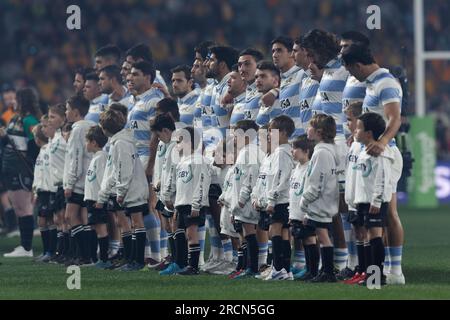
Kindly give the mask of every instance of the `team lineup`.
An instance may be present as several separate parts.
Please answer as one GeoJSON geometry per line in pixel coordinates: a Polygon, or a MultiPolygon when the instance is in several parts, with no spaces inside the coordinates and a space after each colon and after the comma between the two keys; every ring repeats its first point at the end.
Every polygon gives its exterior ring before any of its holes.
{"type": "Polygon", "coordinates": [[[37,262],[87,266],[109,270],[158,272],[162,276],[194,276],[203,272],[214,275],[227,275],[230,281],[253,277],[264,281],[295,280],[316,283],[341,281],[350,285],[365,285],[373,266],[380,268],[382,285],[405,285],[402,269],[403,230],[397,210],[397,184],[402,173],[403,160],[395,140],[401,121],[402,88],[396,78],[374,61],[368,38],[360,32],[350,31],[338,36],[326,31],[314,29],[295,39],[280,35],[271,42],[272,61],[266,60],[261,52],[251,47],[241,50],[207,41],[195,46],[193,66],[179,65],[171,70],[171,91],[155,66],[148,46],[139,44],[127,50],[123,62],[119,47],[111,45],[100,48],[95,54],[93,67],[77,70],[74,81],[75,94],[64,103],[50,106],[46,115],[39,113],[34,92],[28,88],[17,91],[18,113],[0,133],[5,143],[2,160],[5,187],[9,192],[12,206],[19,218],[20,246],[3,257],[33,257],[33,204],[37,208],[43,251],[37,262]],[[204,257],[206,232],[209,238],[209,257],[204,257]]]}

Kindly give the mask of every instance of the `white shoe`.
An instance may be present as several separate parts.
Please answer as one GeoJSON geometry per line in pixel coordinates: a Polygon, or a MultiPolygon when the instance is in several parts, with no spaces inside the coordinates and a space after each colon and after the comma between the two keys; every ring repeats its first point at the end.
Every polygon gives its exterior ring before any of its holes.
{"type": "Polygon", "coordinates": [[[216,267],[223,262],[220,260],[212,260],[212,259],[208,261],[203,265],[201,270],[205,272],[210,272],[208,271],[216,267]]]}
{"type": "Polygon", "coordinates": [[[286,280],[293,281],[294,279],[294,277],[292,272],[291,272],[287,273],[287,275],[288,277],[285,279],[282,280],[286,280]]]}
{"type": "Polygon", "coordinates": [[[256,279],[264,280],[271,274],[272,270],[273,267],[269,267],[267,268],[262,272],[255,276],[256,279]]]}
{"type": "Polygon", "coordinates": [[[398,275],[391,273],[386,276],[386,284],[393,285],[405,285],[405,278],[403,274],[399,275],[398,275]]]}
{"type": "Polygon", "coordinates": [[[263,280],[269,281],[274,280],[285,280],[289,278],[289,276],[287,272],[284,268],[279,271],[278,271],[273,267],[268,277],[263,280]]]}
{"type": "Polygon", "coordinates": [[[5,253],[3,256],[6,258],[25,257],[33,257],[33,253],[32,249],[28,251],[27,251],[21,246],[17,246],[13,251],[9,253],[5,253]]]}
{"type": "Polygon", "coordinates": [[[33,236],[41,236],[40,230],[39,229],[35,229],[33,232],[33,236]]]}
{"type": "Polygon", "coordinates": [[[7,239],[8,238],[11,238],[20,236],[20,232],[19,230],[15,230],[15,231],[10,232],[6,234],[7,239]]]}
{"type": "Polygon", "coordinates": [[[227,261],[222,261],[222,262],[213,268],[209,269],[208,272],[217,275],[227,275],[234,271],[236,269],[236,265],[234,263],[227,261]]]}

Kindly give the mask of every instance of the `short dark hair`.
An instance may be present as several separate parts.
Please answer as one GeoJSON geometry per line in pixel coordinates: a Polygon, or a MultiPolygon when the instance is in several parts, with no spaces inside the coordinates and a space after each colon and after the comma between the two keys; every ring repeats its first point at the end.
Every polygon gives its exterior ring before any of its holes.
{"type": "Polygon", "coordinates": [[[343,50],[342,55],[342,59],[346,65],[352,65],[358,63],[365,65],[369,65],[375,63],[375,60],[371,52],[369,47],[359,44],[352,44],[343,50]]]}
{"type": "Polygon", "coordinates": [[[100,72],[104,72],[108,78],[112,79],[115,78],[120,84],[122,81],[122,77],[120,73],[121,72],[121,68],[119,66],[115,65],[110,65],[105,67],[104,66],[101,70],[100,68],[100,72]]]}
{"type": "Polygon", "coordinates": [[[66,122],[66,124],[65,122],[61,129],[62,132],[70,132],[72,131],[72,127],[73,123],[70,122],[66,122]]]}
{"type": "Polygon", "coordinates": [[[210,48],[210,53],[215,55],[219,63],[220,62],[224,61],[230,71],[232,67],[232,66],[237,63],[238,58],[238,54],[237,50],[232,47],[228,46],[214,46],[210,48]]]}
{"type": "Polygon", "coordinates": [[[73,109],[75,109],[79,111],[81,117],[83,117],[88,113],[90,105],[90,102],[85,97],[78,95],[74,95],[67,100],[67,104],[73,109]]]}
{"type": "Polygon", "coordinates": [[[204,61],[207,57],[209,52],[209,48],[215,46],[216,44],[215,42],[211,41],[204,41],[195,46],[194,51],[195,53],[199,53],[203,59],[204,61]]]}
{"type": "Polygon", "coordinates": [[[122,113],[114,110],[110,109],[100,114],[100,119],[99,123],[103,130],[105,130],[112,134],[115,134],[123,129],[125,125],[127,120],[126,119],[122,113]]]}
{"type": "Polygon", "coordinates": [[[82,76],[83,80],[86,80],[86,75],[90,73],[94,72],[96,71],[92,68],[88,67],[80,67],[75,70],[75,74],[78,74],[82,76]]]}
{"type": "Polygon", "coordinates": [[[239,70],[238,64],[234,64],[231,69],[232,72],[238,72],[239,70]]]}
{"type": "Polygon", "coordinates": [[[61,103],[59,104],[58,104],[50,106],[48,111],[56,114],[64,118],[66,117],[65,115],[66,109],[66,105],[62,103],[61,103]]]}
{"type": "Polygon", "coordinates": [[[45,143],[48,143],[48,138],[43,132],[43,128],[42,124],[38,123],[35,127],[34,126],[32,132],[35,137],[45,143]]]}
{"type": "Polygon", "coordinates": [[[321,134],[322,140],[326,143],[334,143],[334,139],[336,135],[336,123],[333,117],[329,115],[323,114],[316,114],[311,118],[310,122],[310,126],[314,128],[316,130],[321,130],[321,134]]]}
{"type": "Polygon", "coordinates": [[[296,137],[292,144],[293,149],[300,149],[305,152],[306,152],[307,150],[309,159],[312,157],[314,149],[314,142],[310,140],[307,138],[307,134],[303,134],[297,137],[296,137]]]}
{"type": "Polygon", "coordinates": [[[239,57],[241,56],[248,55],[252,56],[254,58],[255,62],[258,62],[264,59],[264,56],[260,51],[253,48],[246,48],[239,53],[239,57]]]}
{"type": "Polygon", "coordinates": [[[112,103],[109,107],[109,110],[120,112],[126,119],[128,115],[128,108],[124,105],[120,103],[114,102],[116,103],[112,103]]]}
{"type": "Polygon", "coordinates": [[[99,77],[98,77],[97,73],[93,72],[91,72],[85,75],[85,81],[91,80],[92,81],[98,82],[99,81],[99,77]]]}
{"type": "Polygon", "coordinates": [[[290,117],[286,115],[280,115],[271,120],[269,126],[280,131],[284,131],[287,135],[289,137],[294,133],[295,129],[295,124],[291,117],[290,117]]]}
{"type": "Polygon", "coordinates": [[[370,41],[368,37],[359,31],[351,30],[352,31],[347,31],[341,34],[341,39],[344,40],[350,40],[354,43],[361,44],[367,46],[371,45],[370,44],[370,41]]]}
{"type": "Polygon", "coordinates": [[[291,37],[285,36],[279,36],[277,37],[271,41],[271,45],[272,47],[275,43],[279,43],[286,47],[286,49],[290,52],[292,51],[294,42],[293,41],[291,37]]]}
{"type": "Polygon", "coordinates": [[[352,103],[351,103],[346,107],[344,111],[346,112],[350,112],[354,117],[358,117],[361,116],[363,103],[359,101],[357,101],[352,103]]]}
{"type": "Polygon", "coordinates": [[[265,60],[261,60],[257,65],[257,69],[262,70],[267,70],[272,72],[272,73],[280,78],[281,78],[281,76],[279,68],[276,67],[272,61],[265,60]]]}
{"type": "Polygon", "coordinates": [[[172,115],[175,120],[175,121],[179,121],[180,117],[179,109],[177,103],[174,99],[170,98],[164,98],[157,102],[157,106],[156,109],[162,113],[166,114],[168,113],[172,114],[172,115]]]}
{"type": "Polygon", "coordinates": [[[157,132],[161,132],[164,128],[168,129],[174,132],[176,128],[173,119],[167,114],[158,114],[151,125],[151,131],[157,132]]]}
{"type": "Polygon", "coordinates": [[[104,46],[97,50],[95,54],[95,57],[103,57],[114,58],[118,63],[119,59],[120,61],[121,51],[119,47],[115,45],[110,44],[105,46],[104,46]]]}
{"type": "Polygon", "coordinates": [[[255,121],[246,119],[244,120],[239,120],[235,125],[234,129],[240,129],[244,131],[244,133],[252,129],[256,131],[260,130],[259,129],[259,126],[257,125],[255,121]]]}
{"type": "Polygon", "coordinates": [[[373,136],[374,140],[378,140],[381,135],[385,132],[386,126],[385,120],[384,120],[382,116],[376,113],[370,112],[361,115],[358,119],[359,120],[363,123],[365,132],[366,131],[371,131],[373,136]]]}
{"type": "Polygon", "coordinates": [[[139,70],[145,75],[150,75],[151,79],[150,82],[153,83],[155,79],[156,75],[156,71],[154,66],[152,63],[145,61],[142,61],[132,64],[132,68],[134,68],[139,70]]]}
{"type": "Polygon", "coordinates": [[[89,141],[95,141],[100,148],[103,148],[106,144],[108,140],[108,137],[106,137],[103,131],[99,125],[98,125],[90,127],[86,135],[86,139],[89,141]]]}
{"type": "Polygon", "coordinates": [[[144,61],[148,62],[153,63],[153,56],[150,47],[145,44],[141,43],[134,46],[127,50],[125,56],[131,56],[134,60],[141,59],[144,61]]]}
{"type": "Polygon", "coordinates": [[[185,78],[189,81],[192,77],[191,76],[191,67],[185,64],[183,65],[179,65],[171,69],[171,73],[182,72],[185,74],[185,78]]]}
{"type": "Polygon", "coordinates": [[[310,49],[316,52],[320,56],[324,58],[324,60],[328,61],[336,57],[340,51],[340,47],[335,35],[326,31],[317,29],[313,29],[306,33],[303,38],[302,45],[303,48],[310,49]]]}

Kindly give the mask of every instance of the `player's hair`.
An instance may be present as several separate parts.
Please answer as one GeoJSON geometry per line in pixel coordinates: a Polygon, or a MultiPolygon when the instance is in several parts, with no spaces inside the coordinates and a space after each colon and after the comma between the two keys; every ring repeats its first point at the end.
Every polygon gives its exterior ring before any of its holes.
{"type": "Polygon", "coordinates": [[[30,87],[26,87],[18,90],[16,94],[16,100],[19,107],[19,112],[21,117],[25,117],[28,113],[32,115],[39,119],[42,114],[39,105],[39,100],[38,95],[35,89],[30,87]]]}
{"type": "Polygon", "coordinates": [[[151,125],[151,131],[157,132],[155,131],[161,132],[164,128],[168,129],[174,132],[176,128],[173,119],[167,114],[158,114],[151,125]]]}
{"type": "Polygon", "coordinates": [[[386,124],[382,116],[376,113],[370,112],[361,115],[358,119],[363,123],[365,132],[371,131],[374,140],[378,140],[380,136],[384,133],[386,128],[386,124]]]}
{"type": "Polygon", "coordinates": [[[232,72],[238,72],[239,71],[238,66],[238,64],[234,64],[231,69],[232,72]]]}
{"type": "Polygon", "coordinates": [[[90,73],[94,72],[96,71],[92,68],[88,67],[80,67],[75,70],[75,74],[77,74],[81,75],[84,81],[86,80],[86,75],[90,73]]]}
{"type": "Polygon", "coordinates": [[[236,63],[237,63],[238,58],[238,54],[237,50],[232,47],[228,46],[214,46],[210,48],[210,53],[215,55],[218,62],[225,62],[225,63],[229,70],[231,70],[232,66],[236,63]]]}
{"type": "Polygon", "coordinates": [[[99,80],[98,74],[97,76],[97,73],[93,72],[86,74],[85,79],[85,81],[92,80],[90,81],[95,81],[97,84],[99,80]]]}
{"type": "Polygon", "coordinates": [[[188,81],[192,79],[191,72],[191,67],[185,64],[181,65],[179,65],[175,67],[170,70],[172,74],[178,72],[183,72],[185,76],[186,80],[188,80],[188,81]]]}
{"type": "Polygon", "coordinates": [[[207,57],[209,52],[209,48],[215,46],[216,44],[215,42],[211,41],[203,41],[193,48],[195,53],[199,53],[203,59],[204,61],[207,57]]]}
{"type": "Polygon", "coordinates": [[[35,137],[46,144],[47,142],[48,144],[48,137],[46,137],[43,131],[43,127],[42,124],[38,124],[32,128],[32,133],[34,136],[35,137]]]}
{"type": "Polygon", "coordinates": [[[236,123],[234,129],[236,130],[240,129],[244,131],[244,133],[252,129],[256,131],[260,130],[259,129],[259,127],[254,120],[245,120],[241,120],[236,123]]]}
{"type": "Polygon", "coordinates": [[[108,140],[108,137],[106,137],[103,131],[99,125],[98,125],[91,127],[86,134],[86,140],[90,141],[94,141],[97,143],[98,147],[103,148],[106,144],[108,140]]]}
{"type": "Polygon", "coordinates": [[[248,55],[252,56],[257,63],[265,58],[264,57],[264,56],[260,51],[253,48],[246,48],[239,53],[239,57],[241,56],[248,55]]]}
{"type": "Polygon", "coordinates": [[[257,65],[257,69],[262,70],[267,70],[271,72],[274,75],[281,79],[281,76],[279,68],[276,67],[273,63],[273,62],[266,60],[261,60],[257,65]]]}
{"type": "Polygon", "coordinates": [[[72,127],[73,123],[69,122],[67,122],[62,126],[61,131],[64,133],[70,132],[72,131],[72,127]]]}
{"type": "Polygon", "coordinates": [[[334,143],[334,139],[336,135],[336,123],[333,117],[329,115],[323,114],[316,114],[311,118],[310,122],[310,126],[316,130],[320,130],[320,134],[323,141],[323,142],[328,143],[334,143]]]}
{"type": "Polygon", "coordinates": [[[90,105],[90,103],[87,99],[82,96],[78,95],[74,95],[67,100],[67,104],[73,109],[79,110],[78,111],[81,117],[83,117],[88,113],[90,105]]]}
{"type": "Polygon", "coordinates": [[[121,72],[121,68],[119,66],[115,65],[111,65],[104,67],[101,70],[100,68],[100,72],[104,72],[107,77],[111,79],[115,78],[118,83],[121,83],[122,81],[122,77],[120,73],[121,72]]]}
{"type": "Polygon", "coordinates": [[[126,119],[128,115],[128,109],[125,105],[115,102],[117,103],[113,103],[109,106],[109,110],[114,110],[112,111],[120,112],[126,119]]]}
{"type": "Polygon", "coordinates": [[[303,134],[297,137],[296,137],[292,144],[293,149],[300,149],[305,152],[308,152],[308,156],[310,160],[311,159],[313,154],[314,148],[314,142],[310,140],[307,138],[307,134],[303,134]]]}
{"type": "Polygon", "coordinates": [[[157,102],[156,110],[162,113],[166,114],[170,113],[174,119],[174,120],[178,122],[180,118],[179,108],[177,103],[174,99],[170,98],[164,98],[157,102]]]}
{"type": "Polygon", "coordinates": [[[329,32],[317,29],[313,29],[306,33],[303,38],[302,45],[303,48],[310,49],[314,51],[321,57],[326,61],[328,61],[336,57],[340,51],[340,47],[335,35],[329,32]]]}
{"type": "Polygon", "coordinates": [[[362,107],[363,103],[359,101],[351,103],[343,110],[348,113],[349,113],[355,117],[359,117],[362,113],[362,107]]]}
{"type": "Polygon", "coordinates": [[[145,76],[150,75],[150,82],[153,83],[155,79],[156,75],[156,71],[153,64],[146,61],[142,61],[132,64],[132,68],[134,68],[140,70],[145,76]]]}
{"type": "Polygon", "coordinates": [[[278,130],[286,133],[289,138],[294,132],[295,130],[295,124],[291,117],[290,117],[286,115],[280,115],[271,120],[269,126],[274,129],[278,129],[278,130]]]}
{"type": "Polygon", "coordinates": [[[145,44],[141,43],[132,47],[126,51],[125,56],[130,56],[135,60],[142,59],[142,60],[153,64],[153,56],[150,47],[145,44]]]}
{"type": "Polygon", "coordinates": [[[115,45],[109,44],[98,49],[95,54],[95,57],[103,57],[112,58],[118,63],[120,59],[121,55],[121,51],[119,47],[115,45]]]}
{"type": "Polygon", "coordinates": [[[341,34],[341,39],[344,40],[350,40],[354,43],[361,44],[367,46],[371,45],[370,44],[370,41],[368,37],[362,33],[358,31],[352,30],[348,31],[347,31],[341,34]]]}
{"type": "Polygon", "coordinates": [[[271,46],[275,45],[274,44],[278,43],[282,44],[290,53],[292,51],[294,42],[293,42],[292,38],[291,38],[287,36],[279,36],[277,37],[271,41],[271,46]]]}
{"type": "Polygon", "coordinates": [[[103,130],[105,130],[111,134],[115,134],[123,129],[127,121],[123,114],[114,110],[109,109],[101,114],[99,123],[103,130]]]}
{"type": "Polygon", "coordinates": [[[375,63],[375,60],[371,52],[369,47],[362,45],[355,44],[351,44],[351,45],[343,50],[342,55],[342,59],[346,65],[353,65],[357,63],[360,63],[364,65],[369,65],[375,63]]]}
{"type": "Polygon", "coordinates": [[[65,118],[66,106],[66,105],[61,103],[59,104],[53,105],[49,107],[49,113],[51,110],[51,112],[56,114],[63,118],[65,118]]]}

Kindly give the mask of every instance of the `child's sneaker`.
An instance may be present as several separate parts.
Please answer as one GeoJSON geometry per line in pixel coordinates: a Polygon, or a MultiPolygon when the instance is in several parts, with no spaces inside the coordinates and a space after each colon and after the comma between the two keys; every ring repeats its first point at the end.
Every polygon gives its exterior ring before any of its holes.
{"type": "Polygon", "coordinates": [[[171,263],[167,268],[159,272],[160,275],[172,275],[177,273],[181,271],[182,270],[178,265],[177,263],[171,263]]]}
{"type": "Polygon", "coordinates": [[[386,277],[386,283],[390,285],[405,285],[405,278],[403,274],[398,275],[391,273],[389,273],[386,277]]]}

